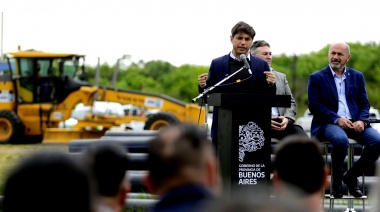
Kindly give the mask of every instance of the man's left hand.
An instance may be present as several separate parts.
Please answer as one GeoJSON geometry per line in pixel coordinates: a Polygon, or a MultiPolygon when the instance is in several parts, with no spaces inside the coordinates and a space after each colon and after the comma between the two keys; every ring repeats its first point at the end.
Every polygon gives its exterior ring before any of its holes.
{"type": "Polygon", "coordinates": [[[272,117],[271,123],[272,122],[271,127],[273,130],[282,131],[286,129],[284,128],[286,128],[289,121],[288,119],[283,116],[280,116],[276,117],[272,117]]]}
{"type": "Polygon", "coordinates": [[[353,123],[355,132],[362,133],[364,130],[364,126],[365,126],[363,121],[359,120],[360,121],[357,121],[353,123]]]}
{"type": "Polygon", "coordinates": [[[266,76],[266,80],[269,86],[270,84],[271,86],[274,85],[275,81],[275,73],[273,72],[268,71],[264,71],[264,73],[266,76]]]}

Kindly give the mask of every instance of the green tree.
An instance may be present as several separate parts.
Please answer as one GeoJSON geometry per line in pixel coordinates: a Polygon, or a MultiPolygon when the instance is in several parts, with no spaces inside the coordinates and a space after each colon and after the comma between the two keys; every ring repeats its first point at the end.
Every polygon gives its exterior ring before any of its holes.
{"type": "Polygon", "coordinates": [[[164,61],[159,60],[157,61],[150,61],[145,64],[145,70],[146,74],[153,78],[155,80],[159,80],[159,79],[161,76],[169,74],[175,71],[176,68],[168,62],[164,62],[164,61]]]}
{"type": "Polygon", "coordinates": [[[125,72],[125,74],[122,74],[117,83],[116,84],[118,88],[130,89],[135,90],[151,92],[156,93],[161,93],[160,87],[158,83],[152,78],[154,77],[149,76],[144,69],[135,64],[134,64],[128,68],[125,72]]]}
{"type": "MultiPolygon", "coordinates": [[[[99,85],[104,86],[109,86],[112,79],[114,67],[110,67],[107,63],[104,63],[100,65],[100,70],[99,85]]],[[[94,85],[95,83],[95,81],[97,66],[94,67],[86,66],[86,72],[84,76],[84,77],[89,83],[94,85]]]]}
{"type": "Polygon", "coordinates": [[[160,80],[161,79],[160,83],[162,83],[162,87],[165,88],[164,92],[168,95],[186,102],[191,102],[191,99],[198,95],[198,83],[197,78],[199,74],[208,72],[208,67],[204,66],[187,65],[183,65],[178,68],[173,72],[169,74],[160,76],[160,80]]]}

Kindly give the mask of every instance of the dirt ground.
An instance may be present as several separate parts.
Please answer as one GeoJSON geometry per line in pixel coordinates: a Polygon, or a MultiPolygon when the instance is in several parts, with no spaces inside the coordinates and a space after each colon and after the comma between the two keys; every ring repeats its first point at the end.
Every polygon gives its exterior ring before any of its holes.
{"type": "Polygon", "coordinates": [[[37,151],[48,150],[54,150],[68,152],[68,145],[66,144],[53,144],[26,144],[18,145],[4,144],[0,144],[0,195],[4,194],[3,193],[3,188],[4,182],[10,169],[19,161],[21,160],[30,154],[37,151]]]}

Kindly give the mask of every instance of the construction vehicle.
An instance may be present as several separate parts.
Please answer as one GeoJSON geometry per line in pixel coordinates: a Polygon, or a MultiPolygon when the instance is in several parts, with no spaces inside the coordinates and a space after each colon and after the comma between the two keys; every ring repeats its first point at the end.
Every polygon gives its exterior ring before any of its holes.
{"type": "Polygon", "coordinates": [[[50,53],[33,50],[13,52],[5,54],[10,71],[0,71],[0,143],[10,143],[25,142],[32,140],[41,142],[42,138],[44,143],[68,143],[71,139],[92,138],[99,138],[111,127],[127,123],[133,120],[145,121],[144,130],[156,130],[163,126],[180,122],[190,122],[203,124],[205,111],[196,104],[189,104],[164,95],[131,90],[125,90],[91,85],[87,82],[80,80],[85,70],[85,55],[68,53],[50,53]],[[87,106],[92,105],[94,101],[105,101],[136,105],[146,109],[159,109],[160,112],[153,114],[148,117],[129,115],[124,116],[104,115],[89,113],[72,128],[58,128],[59,123],[69,119],[74,108],[79,102],[87,106]]]}

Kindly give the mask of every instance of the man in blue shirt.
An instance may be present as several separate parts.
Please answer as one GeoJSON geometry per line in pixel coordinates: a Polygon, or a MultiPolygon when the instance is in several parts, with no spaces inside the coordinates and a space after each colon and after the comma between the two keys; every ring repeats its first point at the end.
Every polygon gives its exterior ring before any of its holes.
{"type": "Polygon", "coordinates": [[[343,196],[342,187],[342,180],[347,186],[350,194],[356,197],[361,197],[362,193],[357,186],[357,177],[362,175],[367,168],[374,164],[380,154],[380,134],[375,131],[369,124],[369,112],[370,106],[366,90],[365,80],[362,73],[346,66],[350,58],[350,47],[345,43],[333,43],[329,49],[329,66],[310,75],[308,85],[308,103],[310,111],[313,115],[311,129],[311,136],[315,136],[322,141],[329,141],[332,145],[332,172],[333,179],[332,184],[333,190],[332,195],[339,198],[343,196]],[[354,163],[353,167],[343,174],[343,165],[348,149],[348,138],[352,138],[366,147],[360,159],[354,163]]]}

